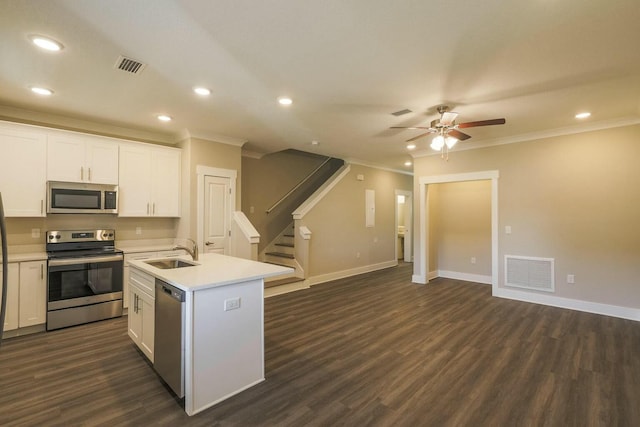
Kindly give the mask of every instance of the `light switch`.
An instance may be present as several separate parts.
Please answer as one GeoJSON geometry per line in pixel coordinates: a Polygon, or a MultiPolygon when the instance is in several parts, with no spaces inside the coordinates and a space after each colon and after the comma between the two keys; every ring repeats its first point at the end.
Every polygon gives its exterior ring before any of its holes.
{"type": "Polygon", "coordinates": [[[505,225],[505,232],[506,234],[510,234],[512,233],[512,229],[511,226],[507,225],[506,227],[505,225]]]}

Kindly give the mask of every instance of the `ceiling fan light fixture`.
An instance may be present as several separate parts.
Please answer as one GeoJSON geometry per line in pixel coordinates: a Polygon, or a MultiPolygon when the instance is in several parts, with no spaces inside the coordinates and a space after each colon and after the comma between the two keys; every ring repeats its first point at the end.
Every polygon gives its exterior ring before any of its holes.
{"type": "Polygon", "coordinates": [[[414,150],[416,148],[416,144],[412,142],[411,142],[407,144],[406,147],[409,150],[414,150]]]}
{"type": "Polygon", "coordinates": [[[447,145],[448,149],[451,149],[458,141],[459,140],[455,138],[450,136],[447,136],[445,140],[445,144],[447,145]]]}
{"type": "Polygon", "coordinates": [[[443,147],[445,144],[445,140],[443,136],[441,135],[437,135],[432,141],[430,145],[431,148],[436,151],[440,151],[443,147]]]}
{"type": "Polygon", "coordinates": [[[575,115],[576,120],[577,119],[585,119],[591,116],[591,113],[589,112],[582,112],[575,115]]]}

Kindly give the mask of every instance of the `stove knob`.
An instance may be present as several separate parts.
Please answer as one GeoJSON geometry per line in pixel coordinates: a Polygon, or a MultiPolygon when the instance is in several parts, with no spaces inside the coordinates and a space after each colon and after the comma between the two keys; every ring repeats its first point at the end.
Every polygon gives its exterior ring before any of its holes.
{"type": "Polygon", "coordinates": [[[49,235],[48,238],[50,240],[54,239],[55,236],[53,235],[49,235]]]}
{"type": "Polygon", "coordinates": [[[114,233],[109,233],[109,237],[113,237],[114,235],[114,233]]]}
{"type": "Polygon", "coordinates": [[[55,236],[56,239],[60,239],[61,238],[61,234],[60,236],[59,234],[55,236]]]}

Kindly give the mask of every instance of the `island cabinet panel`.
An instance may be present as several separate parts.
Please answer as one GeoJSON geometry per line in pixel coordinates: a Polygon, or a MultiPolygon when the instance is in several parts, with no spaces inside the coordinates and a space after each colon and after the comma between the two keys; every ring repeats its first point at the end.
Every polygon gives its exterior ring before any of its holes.
{"type": "Polygon", "coordinates": [[[155,290],[154,285],[155,279],[151,276],[134,269],[131,270],[129,277],[129,302],[130,306],[128,310],[128,335],[153,364],[154,358],[155,308],[155,290]]]}
{"type": "Polygon", "coordinates": [[[192,415],[264,380],[263,279],[257,279],[226,286],[220,286],[189,293],[187,299],[187,317],[185,340],[186,352],[192,355],[185,360],[185,388],[186,392],[185,409],[188,414],[192,415]]]}

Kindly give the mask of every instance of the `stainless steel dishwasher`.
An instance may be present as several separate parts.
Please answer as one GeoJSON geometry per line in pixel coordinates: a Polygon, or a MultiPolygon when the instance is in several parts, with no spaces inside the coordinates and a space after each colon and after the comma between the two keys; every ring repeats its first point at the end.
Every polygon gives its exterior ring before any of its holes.
{"type": "Polygon", "coordinates": [[[178,397],[184,397],[184,346],[185,292],[156,278],[155,285],[155,299],[154,368],[157,372],[178,397]]]}

